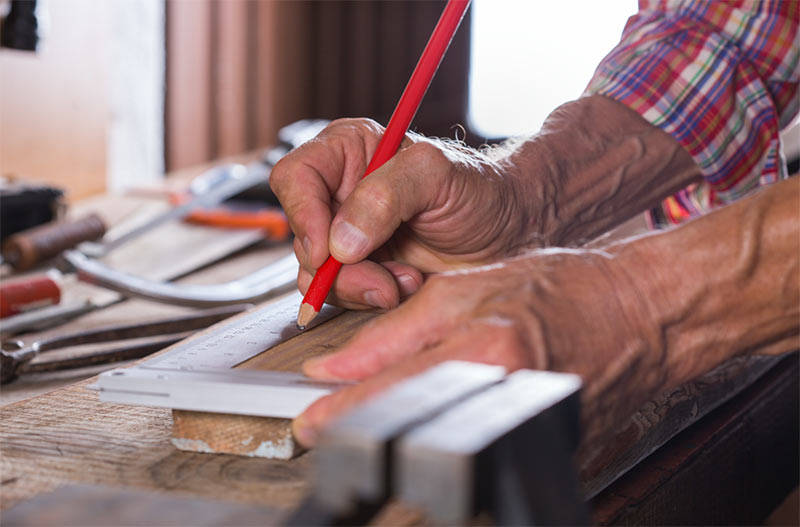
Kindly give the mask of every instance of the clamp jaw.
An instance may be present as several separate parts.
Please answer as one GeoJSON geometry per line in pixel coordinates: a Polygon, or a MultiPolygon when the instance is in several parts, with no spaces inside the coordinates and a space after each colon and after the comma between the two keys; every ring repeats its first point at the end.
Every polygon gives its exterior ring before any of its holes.
{"type": "Polygon", "coordinates": [[[455,361],[444,363],[402,383],[340,418],[323,434],[318,454],[317,486],[289,520],[288,525],[343,525],[366,524],[391,497],[422,509],[431,521],[444,524],[465,524],[478,514],[487,512],[498,525],[590,525],[590,519],[579,493],[571,458],[579,439],[579,378],[575,375],[522,369],[507,376],[502,367],[455,361]]]}

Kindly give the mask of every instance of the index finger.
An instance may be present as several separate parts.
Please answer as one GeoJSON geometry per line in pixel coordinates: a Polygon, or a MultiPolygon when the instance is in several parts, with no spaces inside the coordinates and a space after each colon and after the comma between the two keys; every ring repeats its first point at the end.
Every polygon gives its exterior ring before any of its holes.
{"type": "Polygon", "coordinates": [[[351,119],[334,121],[315,138],[292,151],[275,165],[270,176],[270,186],[280,201],[286,213],[293,231],[303,245],[309,259],[307,263],[313,269],[319,268],[328,256],[328,235],[333,212],[336,205],[346,198],[363,175],[367,160],[374,150],[380,135],[380,127],[372,121],[351,119]]]}

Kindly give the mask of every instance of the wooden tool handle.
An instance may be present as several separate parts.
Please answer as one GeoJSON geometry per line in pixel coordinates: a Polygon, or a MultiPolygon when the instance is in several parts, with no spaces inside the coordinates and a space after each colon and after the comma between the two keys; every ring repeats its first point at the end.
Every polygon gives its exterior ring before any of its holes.
{"type": "Polygon", "coordinates": [[[36,227],[11,236],[3,245],[2,252],[4,260],[17,270],[23,270],[28,269],[40,262],[57,255],[63,250],[73,247],[81,242],[98,239],[104,235],[106,228],[102,219],[97,214],[93,213],[78,220],[52,223],[36,227]]]}

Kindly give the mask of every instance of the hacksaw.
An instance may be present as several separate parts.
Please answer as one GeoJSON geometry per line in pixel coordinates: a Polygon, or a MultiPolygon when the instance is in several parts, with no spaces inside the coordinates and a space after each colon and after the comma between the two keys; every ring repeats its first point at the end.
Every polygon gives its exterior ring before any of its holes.
{"type": "MultiPolygon", "coordinates": [[[[100,375],[97,382],[89,387],[99,391],[100,400],[106,402],[160,407],[173,409],[270,417],[294,418],[315,400],[341,387],[343,383],[317,382],[297,373],[268,371],[246,371],[232,369],[237,365],[299,334],[300,330],[296,326],[296,309],[301,300],[300,293],[292,293],[268,305],[247,313],[178,344],[166,352],[131,367],[111,370],[100,375]]],[[[325,306],[312,327],[331,319],[344,310],[333,306],[325,306]]]]}

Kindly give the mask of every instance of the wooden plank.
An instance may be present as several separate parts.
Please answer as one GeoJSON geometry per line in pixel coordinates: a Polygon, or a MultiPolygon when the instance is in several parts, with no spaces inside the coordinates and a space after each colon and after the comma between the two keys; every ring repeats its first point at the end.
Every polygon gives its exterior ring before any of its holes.
{"type": "MultiPolygon", "coordinates": [[[[291,420],[173,410],[173,445],[182,450],[211,453],[223,453],[280,459],[291,459],[303,451],[291,435],[291,420]]],[[[351,311],[279,345],[243,363],[239,368],[257,370],[300,371],[303,362],[307,359],[330,351],[341,345],[363,324],[374,317],[375,313],[351,311]]]]}
{"type": "Polygon", "coordinates": [[[22,503],[3,513],[3,524],[18,526],[68,525],[73,526],[174,526],[211,526],[218,525],[255,526],[264,525],[264,518],[275,517],[276,511],[267,508],[251,505],[225,503],[218,500],[196,499],[185,497],[166,496],[156,493],[83,485],[68,485],[22,503]]]}
{"type": "Polygon", "coordinates": [[[691,381],[666,392],[646,404],[632,416],[627,425],[623,426],[613,440],[594,449],[591,445],[583,445],[583,450],[580,454],[580,482],[586,497],[590,498],[598,494],[610,484],[659,448],[681,431],[693,424],[752,384],[779,361],[780,357],[766,356],[751,356],[734,359],[691,381]]]}
{"type": "MultiPolygon", "coordinates": [[[[642,465],[624,476],[592,501],[595,525],[760,525],[764,519],[798,483],[798,445],[800,441],[798,430],[798,354],[793,353],[782,357],[778,364],[744,391],[669,442],[642,465]]],[[[798,510],[795,506],[793,516],[787,517],[782,525],[798,525],[798,510]]]]}
{"type": "MultiPolygon", "coordinates": [[[[96,392],[85,388],[89,380],[70,387],[4,407],[0,411],[3,426],[0,435],[0,470],[3,480],[2,507],[6,508],[22,500],[69,482],[97,485],[155,490],[242,503],[256,503],[283,508],[295,505],[307,489],[310,456],[303,456],[291,462],[233,456],[211,456],[177,451],[170,441],[171,419],[170,410],[100,403],[96,392]]],[[[276,518],[264,518],[266,524],[276,523],[276,518]]]]}

